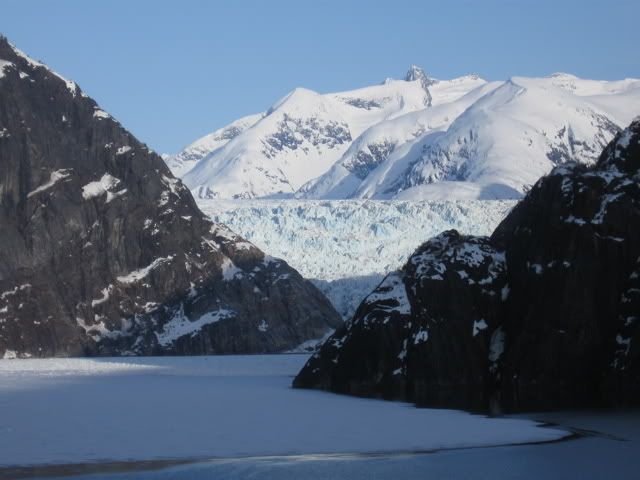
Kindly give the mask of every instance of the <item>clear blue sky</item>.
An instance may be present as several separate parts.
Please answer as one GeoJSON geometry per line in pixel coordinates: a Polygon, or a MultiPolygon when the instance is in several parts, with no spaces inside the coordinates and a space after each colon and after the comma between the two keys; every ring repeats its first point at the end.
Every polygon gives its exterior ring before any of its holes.
{"type": "Polygon", "coordinates": [[[322,92],[349,89],[379,82],[388,77],[401,77],[412,62],[421,66],[437,78],[448,78],[475,72],[487,79],[505,79],[514,75],[544,75],[563,70],[583,77],[605,79],[640,77],[639,29],[640,0],[581,1],[469,0],[304,1],[266,0],[262,1],[122,0],[97,1],[81,0],[0,0],[0,29],[15,45],[77,83],[137,136],[158,151],[173,153],[198,137],[241,116],[263,110],[298,85],[322,92]]]}

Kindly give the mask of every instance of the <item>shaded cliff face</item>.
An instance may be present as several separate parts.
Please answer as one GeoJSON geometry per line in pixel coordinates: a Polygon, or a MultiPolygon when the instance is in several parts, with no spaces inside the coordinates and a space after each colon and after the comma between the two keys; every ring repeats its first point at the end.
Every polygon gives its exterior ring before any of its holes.
{"type": "Polygon", "coordinates": [[[325,388],[344,393],[415,401],[423,405],[480,409],[484,401],[484,387],[488,380],[489,359],[488,339],[492,331],[497,327],[501,300],[501,287],[504,283],[504,254],[493,247],[487,237],[461,236],[453,229],[426,242],[413,254],[400,272],[390,274],[361,304],[353,319],[338,330],[311,359],[295,380],[294,386],[325,388]]]}
{"type": "Polygon", "coordinates": [[[360,306],[354,318],[338,330],[309,361],[294,381],[295,387],[322,388],[344,393],[410,400],[422,405],[496,410],[501,407],[513,411],[640,402],[640,121],[636,121],[612,141],[593,168],[577,165],[558,168],[538,182],[490,237],[463,237],[451,230],[428,241],[415,252],[400,272],[390,275],[360,306]]]}
{"type": "Polygon", "coordinates": [[[58,356],[92,354],[226,353],[283,351],[311,338],[317,338],[341,322],[337,314],[321,293],[282,260],[272,259],[222,225],[213,223],[199,211],[188,190],[170,173],[161,158],[137,140],[74,84],[27,57],[0,37],[0,356],[58,356]]]}
{"type": "Polygon", "coordinates": [[[506,246],[509,296],[505,305],[505,349],[501,364],[502,373],[501,388],[503,404],[510,409],[552,408],[556,406],[611,403],[630,398],[640,399],[637,358],[640,341],[631,341],[639,332],[640,290],[636,290],[640,249],[640,122],[636,121],[606,148],[595,167],[571,166],[556,169],[533,188],[525,200],[519,203],[493,234],[492,242],[506,246]]]}

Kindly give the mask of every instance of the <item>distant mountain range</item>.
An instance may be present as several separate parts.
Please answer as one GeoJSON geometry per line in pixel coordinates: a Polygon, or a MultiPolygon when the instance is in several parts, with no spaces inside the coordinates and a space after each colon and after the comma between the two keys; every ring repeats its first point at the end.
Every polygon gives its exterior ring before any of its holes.
{"type": "Polygon", "coordinates": [[[571,160],[592,165],[604,147],[622,127],[632,120],[640,103],[640,80],[600,81],[582,79],[561,73],[542,78],[513,77],[506,81],[488,82],[473,74],[447,81],[430,78],[420,67],[412,66],[403,80],[386,79],[382,84],[345,92],[321,94],[299,87],[264,112],[244,117],[196,141],[176,155],[167,157],[167,164],[198,197],[235,199],[287,197],[306,199],[349,199],[354,198],[422,200],[519,198],[542,176],[558,165],[571,160]]]}

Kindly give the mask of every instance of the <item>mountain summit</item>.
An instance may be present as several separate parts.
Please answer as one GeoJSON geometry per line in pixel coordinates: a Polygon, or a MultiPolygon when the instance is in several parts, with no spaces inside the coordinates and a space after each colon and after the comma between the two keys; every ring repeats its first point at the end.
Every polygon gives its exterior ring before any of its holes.
{"type": "Polygon", "coordinates": [[[424,103],[426,107],[430,107],[432,103],[432,99],[429,87],[437,82],[432,79],[427,75],[423,69],[415,65],[411,65],[406,75],[405,76],[404,80],[410,82],[419,81],[426,94],[424,103]]]}

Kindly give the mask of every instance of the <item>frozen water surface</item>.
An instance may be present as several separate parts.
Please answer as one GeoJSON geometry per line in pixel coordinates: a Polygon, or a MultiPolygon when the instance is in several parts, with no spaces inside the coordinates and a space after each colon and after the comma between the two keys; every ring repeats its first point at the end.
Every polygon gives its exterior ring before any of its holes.
{"type": "MultiPolygon", "coordinates": [[[[529,419],[492,419],[453,410],[418,409],[408,404],[342,396],[324,392],[290,389],[291,379],[307,359],[305,355],[191,357],[0,360],[0,478],[10,478],[7,467],[179,459],[218,459],[218,463],[180,467],[192,472],[219,469],[222,477],[244,474],[252,469],[273,471],[277,478],[279,468],[291,465],[303,476],[306,469],[356,468],[360,465],[405,463],[398,457],[360,458],[357,454],[409,452],[558,440],[567,435],[566,430],[539,426],[529,419]],[[228,460],[233,458],[265,456],[286,458],[228,460]],[[350,454],[343,457],[327,457],[322,454],[350,454]]],[[[161,475],[175,475],[170,468],[161,475]]],[[[411,458],[410,463],[424,461],[411,458]]]]}

